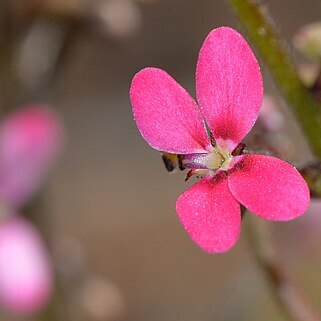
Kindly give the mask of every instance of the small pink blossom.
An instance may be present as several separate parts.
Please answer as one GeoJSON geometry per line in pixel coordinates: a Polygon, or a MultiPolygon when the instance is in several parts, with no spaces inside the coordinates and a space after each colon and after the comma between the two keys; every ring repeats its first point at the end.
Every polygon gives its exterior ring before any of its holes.
{"type": "Polygon", "coordinates": [[[0,202],[5,203],[7,206],[16,208],[22,206],[36,192],[57,155],[61,145],[62,135],[62,127],[59,117],[51,110],[43,106],[30,106],[18,110],[9,115],[0,125],[0,202]]]}
{"type": "Polygon", "coordinates": [[[50,297],[52,290],[52,281],[53,275],[48,255],[42,240],[36,228],[29,222],[21,217],[14,216],[4,219],[0,223],[0,304],[7,309],[16,313],[28,314],[37,312],[46,305],[50,297]]]}
{"type": "Polygon", "coordinates": [[[212,31],[206,39],[200,51],[196,72],[196,89],[198,105],[188,93],[172,78],[163,70],[155,68],[147,68],[137,73],[132,82],[130,93],[135,121],[144,139],[154,148],[161,151],[183,155],[183,165],[195,172],[206,176],[182,194],[177,201],[176,210],[179,218],[192,239],[205,251],[209,253],[226,252],[235,244],[239,236],[241,220],[240,203],[257,215],[268,220],[283,221],[290,220],[304,213],[309,205],[310,196],[307,184],[295,168],[282,160],[270,156],[242,154],[239,144],[251,129],[256,121],[262,104],[263,88],[262,77],[258,63],[248,44],[238,32],[228,27],[221,27],[212,31]],[[204,119],[210,131],[209,136],[204,119]]]}

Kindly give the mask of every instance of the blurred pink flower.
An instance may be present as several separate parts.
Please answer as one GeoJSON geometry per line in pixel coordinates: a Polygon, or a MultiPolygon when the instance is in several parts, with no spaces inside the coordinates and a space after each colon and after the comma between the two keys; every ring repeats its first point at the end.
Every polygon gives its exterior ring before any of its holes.
{"type": "Polygon", "coordinates": [[[263,100],[263,104],[258,119],[267,131],[276,132],[281,130],[284,125],[284,118],[282,114],[278,108],[276,100],[273,96],[269,95],[264,95],[263,100]]]}
{"type": "Polygon", "coordinates": [[[193,240],[205,251],[209,253],[225,252],[233,246],[239,237],[241,219],[239,202],[259,216],[266,219],[280,221],[290,220],[304,213],[308,206],[310,198],[307,184],[295,168],[282,160],[270,156],[242,154],[242,145],[239,144],[255,123],[262,105],[263,88],[262,77],[258,63],[249,46],[240,34],[231,28],[221,27],[212,31],[206,39],[200,51],[196,73],[196,89],[199,106],[181,86],[163,70],[155,68],[145,68],[133,78],[130,93],[135,121],[143,137],[153,148],[170,153],[183,154],[183,164],[193,172],[206,176],[181,195],[176,203],[176,211],[183,225],[193,240]],[[209,136],[203,119],[212,133],[209,136]]]}
{"type": "Polygon", "coordinates": [[[59,117],[51,110],[43,106],[30,106],[15,111],[0,124],[0,202],[4,203],[10,207],[17,208],[24,204],[35,193],[51,166],[58,153],[62,142],[62,127],[59,117]]]}
{"type": "Polygon", "coordinates": [[[53,274],[48,255],[42,240],[38,232],[34,226],[26,220],[21,217],[14,216],[0,221],[0,304],[6,308],[16,313],[33,313],[37,312],[45,306],[48,301],[52,291],[52,282],[53,274]]]}

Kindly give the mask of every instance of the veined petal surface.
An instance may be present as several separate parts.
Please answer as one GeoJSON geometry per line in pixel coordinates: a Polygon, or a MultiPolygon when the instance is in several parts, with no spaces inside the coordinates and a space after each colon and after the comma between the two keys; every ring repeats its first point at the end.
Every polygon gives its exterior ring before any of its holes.
{"type": "Polygon", "coordinates": [[[236,242],[240,233],[240,227],[241,217],[239,204],[232,195],[229,189],[225,173],[212,177],[208,176],[202,179],[182,194],[177,201],[176,206],[176,210],[179,218],[184,227],[192,239],[196,243],[205,251],[209,253],[222,253],[228,251],[236,242]]]}
{"type": "Polygon", "coordinates": [[[228,181],[231,192],[237,200],[255,214],[265,219],[277,221],[287,221],[301,215],[307,210],[310,200],[310,196],[309,189],[305,181],[297,170],[291,165],[280,159],[274,157],[262,155],[241,155],[233,158],[237,164],[228,172],[228,181]]]}
{"type": "Polygon", "coordinates": [[[196,78],[196,84],[197,98],[206,120],[216,140],[222,147],[227,149],[231,152],[251,129],[257,118],[262,104],[263,92],[263,83],[259,65],[251,49],[243,37],[236,30],[226,27],[222,27],[213,30],[207,37],[201,48],[197,65],[196,78]]]}
{"type": "Polygon", "coordinates": [[[199,108],[191,96],[169,75],[163,70],[156,68],[146,68],[137,73],[133,79],[130,91],[130,96],[132,104],[134,117],[139,130],[146,141],[155,149],[162,151],[181,154],[205,152],[210,143],[201,112],[199,108]]]}

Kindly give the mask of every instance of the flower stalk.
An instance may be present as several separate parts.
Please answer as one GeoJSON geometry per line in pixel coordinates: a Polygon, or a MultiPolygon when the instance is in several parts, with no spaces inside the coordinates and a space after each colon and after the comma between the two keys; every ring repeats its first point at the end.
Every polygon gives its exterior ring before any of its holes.
{"type": "Polygon", "coordinates": [[[258,264],[265,273],[270,282],[271,288],[279,305],[287,316],[289,320],[298,321],[319,321],[321,320],[318,314],[311,305],[301,290],[279,261],[274,250],[267,226],[264,222],[260,222],[252,219],[247,221],[246,227],[247,225],[250,246],[252,247],[255,258],[258,264]]]}
{"type": "Polygon", "coordinates": [[[312,96],[309,91],[302,82],[297,73],[293,62],[285,45],[276,31],[271,18],[266,7],[258,0],[229,0],[228,2],[244,27],[270,71],[276,84],[294,112],[295,115],[305,134],[311,148],[317,157],[321,159],[321,106],[312,96]]]}

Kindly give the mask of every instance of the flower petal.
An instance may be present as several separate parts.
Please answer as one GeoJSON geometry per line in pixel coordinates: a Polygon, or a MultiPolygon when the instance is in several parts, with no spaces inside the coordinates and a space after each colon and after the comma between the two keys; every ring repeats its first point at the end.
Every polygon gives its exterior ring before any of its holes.
{"type": "Polygon", "coordinates": [[[234,158],[234,162],[239,162],[228,172],[228,181],[230,189],[235,198],[255,214],[269,220],[280,221],[287,221],[303,214],[309,205],[310,197],[308,186],[298,171],[291,165],[280,159],[269,156],[259,155],[242,155],[234,158]]]}
{"type": "Polygon", "coordinates": [[[202,116],[201,112],[192,97],[170,76],[165,71],[155,68],[146,68],[137,73],[132,82],[130,93],[134,117],[139,130],[146,141],[155,149],[168,152],[181,154],[199,152],[205,152],[210,143],[202,116]]]}
{"type": "Polygon", "coordinates": [[[197,67],[196,76],[196,82],[197,98],[206,120],[216,140],[220,146],[226,148],[231,152],[251,129],[257,119],[260,108],[262,104],[263,90],[263,83],[259,65],[251,49],[243,37],[236,30],[226,27],[222,27],[213,30],[206,38],[200,51],[197,67]]]}
{"type": "Polygon", "coordinates": [[[192,239],[205,251],[209,253],[220,253],[228,251],[236,242],[240,233],[240,222],[241,220],[239,204],[230,192],[225,174],[223,173],[214,177],[207,176],[183,193],[176,202],[176,210],[179,218],[192,239]]]}

